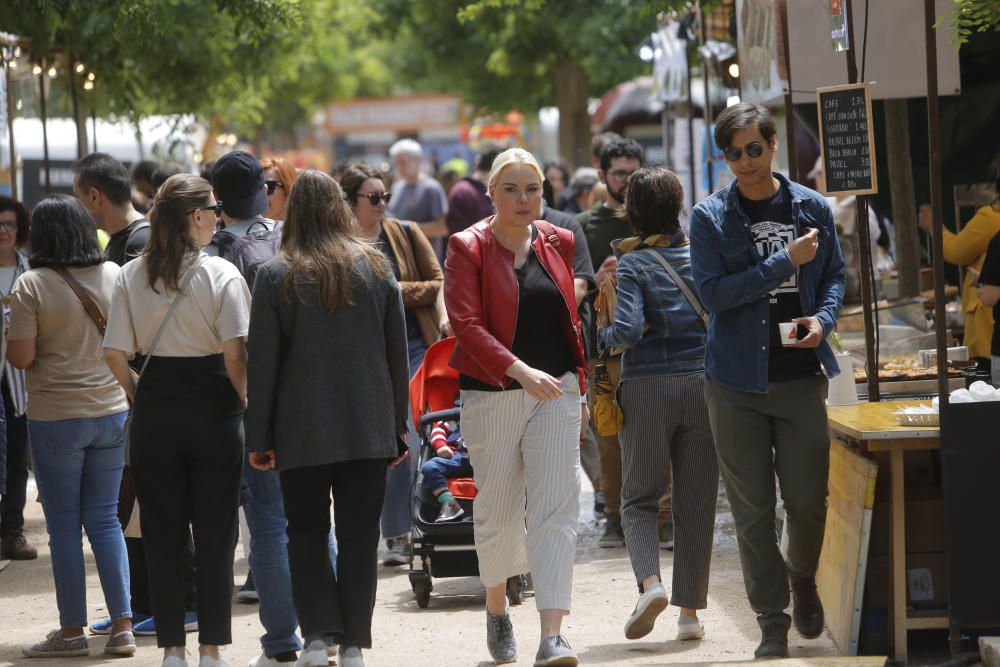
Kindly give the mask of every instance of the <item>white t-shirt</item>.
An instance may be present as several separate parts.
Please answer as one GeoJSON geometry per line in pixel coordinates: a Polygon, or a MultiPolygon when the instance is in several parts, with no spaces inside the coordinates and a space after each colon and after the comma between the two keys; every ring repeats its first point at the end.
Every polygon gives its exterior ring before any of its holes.
{"type": "MultiPolygon", "coordinates": [[[[154,352],[154,356],[175,357],[199,357],[221,353],[224,342],[249,334],[250,292],[242,276],[232,263],[217,257],[207,257],[182,296],[154,352]]],[[[148,284],[146,265],[148,257],[144,255],[130,262],[123,267],[115,285],[104,343],[104,347],[122,350],[130,356],[147,352],[176,294],[157,280],[155,292],[148,284]]]]}

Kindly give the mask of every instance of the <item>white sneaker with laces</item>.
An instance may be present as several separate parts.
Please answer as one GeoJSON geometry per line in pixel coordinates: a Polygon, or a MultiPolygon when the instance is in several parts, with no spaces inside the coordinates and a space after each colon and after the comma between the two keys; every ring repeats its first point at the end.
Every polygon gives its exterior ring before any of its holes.
{"type": "Polygon", "coordinates": [[[640,597],[632,614],[625,624],[625,636],[629,639],[637,639],[645,636],[651,632],[654,626],[656,618],[668,605],[668,597],[662,584],[658,582],[649,587],[640,597]]]}
{"type": "Polygon", "coordinates": [[[681,614],[678,619],[678,627],[677,640],[694,640],[703,638],[705,634],[704,625],[698,618],[692,617],[685,614],[681,614]]]}

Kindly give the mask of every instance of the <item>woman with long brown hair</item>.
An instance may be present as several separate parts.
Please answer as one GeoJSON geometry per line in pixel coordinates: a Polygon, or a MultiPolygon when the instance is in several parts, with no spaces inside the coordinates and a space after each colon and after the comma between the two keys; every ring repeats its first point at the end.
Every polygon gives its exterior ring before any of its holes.
{"type": "Polygon", "coordinates": [[[249,461],[255,468],[279,470],[286,517],[293,598],[305,646],[297,664],[305,667],[327,665],[326,638],[332,636],[340,645],[339,663],[345,667],[363,667],[362,648],[370,648],[377,575],[376,560],[387,467],[399,461],[407,428],[408,386],[406,331],[401,293],[387,258],[373,245],[356,236],[353,216],[338,184],[327,174],[311,170],[302,173],[290,195],[279,255],[262,266],[255,281],[250,331],[248,388],[253,400],[247,415],[249,461]],[[328,544],[332,491],[338,552],[336,574],[330,561],[328,544]]]}
{"type": "Polygon", "coordinates": [[[150,588],[158,645],[164,649],[163,667],[184,667],[185,658],[183,557],[191,524],[197,565],[200,667],[220,667],[219,646],[231,643],[231,605],[238,502],[243,445],[242,423],[246,400],[246,337],[249,325],[249,291],[239,271],[229,261],[205,255],[200,249],[212,239],[219,209],[208,181],[189,173],[171,176],[159,190],[150,214],[151,238],[144,254],[123,268],[115,286],[104,344],[106,361],[132,402],[130,467],[134,478],[149,569],[150,588]],[[133,380],[127,360],[137,354],[146,358],[138,381],[133,380]]]}

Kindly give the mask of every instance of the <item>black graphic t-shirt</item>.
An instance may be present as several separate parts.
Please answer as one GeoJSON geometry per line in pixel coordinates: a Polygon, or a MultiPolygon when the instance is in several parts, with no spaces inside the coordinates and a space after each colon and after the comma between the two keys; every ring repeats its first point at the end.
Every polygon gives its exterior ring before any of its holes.
{"type": "MultiPolygon", "coordinates": [[[[778,324],[803,316],[798,285],[798,270],[769,295],[769,353],[768,382],[783,382],[818,374],[819,362],[814,350],[782,347],[778,324]]],[[[790,197],[784,187],[779,187],[777,191],[769,200],[750,200],[740,195],[740,205],[751,221],[751,234],[761,257],[765,259],[776,252],[781,252],[795,236],[790,197]]]]}

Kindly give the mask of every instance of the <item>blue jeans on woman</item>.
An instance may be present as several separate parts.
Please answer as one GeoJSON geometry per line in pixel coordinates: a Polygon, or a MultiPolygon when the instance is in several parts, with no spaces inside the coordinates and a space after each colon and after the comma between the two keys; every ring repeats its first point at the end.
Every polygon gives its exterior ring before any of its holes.
{"type": "MultiPolygon", "coordinates": [[[[410,451],[409,461],[403,463],[388,471],[386,480],[384,502],[381,518],[381,533],[384,538],[389,539],[409,534],[412,526],[412,519],[410,513],[410,499],[411,487],[416,469],[420,440],[420,435],[414,426],[412,414],[409,414],[407,423],[409,431],[408,440],[410,451]]],[[[409,372],[411,379],[423,361],[427,346],[419,333],[408,338],[409,372]]]]}
{"type": "Polygon", "coordinates": [[[63,627],[83,627],[87,626],[86,579],[81,529],[85,528],[93,551],[108,611],[112,620],[131,617],[128,564],[123,533],[117,515],[118,493],[124,462],[124,425],[127,412],[102,417],[48,421],[28,420],[33,465],[47,526],[60,621],[63,627]]]}

